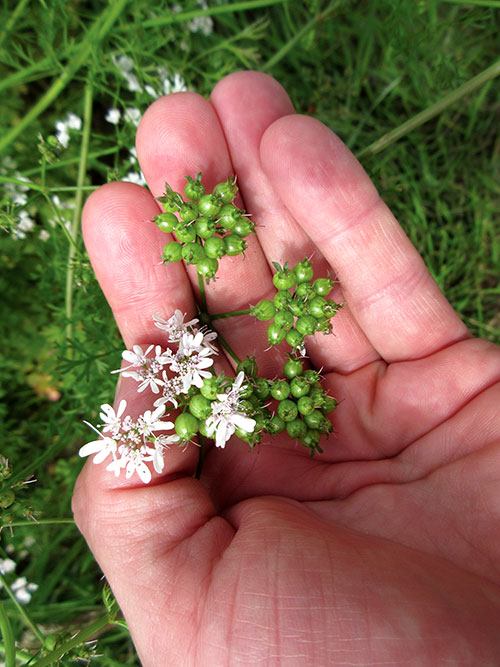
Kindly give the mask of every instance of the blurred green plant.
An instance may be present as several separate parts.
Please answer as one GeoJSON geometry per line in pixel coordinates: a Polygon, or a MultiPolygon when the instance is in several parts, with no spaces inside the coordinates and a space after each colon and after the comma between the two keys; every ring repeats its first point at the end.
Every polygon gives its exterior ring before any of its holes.
{"type": "Polygon", "coordinates": [[[78,230],[84,197],[104,181],[122,179],[143,183],[133,146],[136,126],[147,106],[161,94],[188,89],[208,95],[215,82],[233,70],[255,68],[275,76],[285,87],[299,112],[314,115],[340,135],[357,155],[427,263],[437,281],[473,333],[500,343],[498,268],[500,255],[498,166],[500,157],[498,75],[499,2],[439,0],[320,1],[252,0],[238,2],[191,0],[176,5],[133,0],[108,3],[55,0],[23,0],[3,3],[0,13],[0,303],[0,512],[0,657],[6,664],[67,665],[96,659],[100,665],[136,665],[138,660],[107,588],[103,596],[99,570],[69,516],[72,488],[82,464],[76,453],[87,434],[81,419],[112,394],[115,380],[106,369],[119,367],[121,344],[112,316],[94,278],[78,230]]]}

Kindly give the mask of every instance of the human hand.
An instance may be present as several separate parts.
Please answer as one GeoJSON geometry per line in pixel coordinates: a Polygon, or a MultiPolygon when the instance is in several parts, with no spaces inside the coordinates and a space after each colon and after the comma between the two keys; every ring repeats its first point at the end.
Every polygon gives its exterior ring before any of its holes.
{"type": "MultiPolygon", "coordinates": [[[[208,450],[201,481],[194,479],[197,448],[168,450],[165,471],[148,486],[113,476],[89,461],[80,475],[74,497],[75,518],[119,600],[143,665],[315,665],[388,663],[439,664],[498,664],[500,653],[500,541],[497,536],[500,514],[500,350],[486,341],[472,340],[357,161],[336,137],[318,121],[296,115],[284,90],[267,75],[245,71],[225,78],[215,88],[210,102],[188,92],[157,100],[147,111],[138,129],[137,152],[152,194],[126,182],[105,185],[90,197],[84,209],[84,235],[91,261],[127,345],[165,342],[150,316],[170,316],[177,307],[190,317],[195,314],[196,276],[177,263],[165,267],[158,261],[167,237],[149,222],[159,211],[156,201],[167,181],[179,191],[186,175],[202,171],[208,188],[236,172],[245,208],[252,213],[258,231],[244,257],[222,259],[218,280],[206,289],[210,313],[245,308],[272,293],[271,261],[294,263],[311,254],[317,275],[324,276],[330,266],[341,283],[333,297],[348,304],[332,321],[334,336],[317,335],[307,347],[311,366],[323,369],[325,389],[342,403],[332,415],[336,434],[323,444],[324,454],[314,457],[286,436],[263,441],[252,451],[235,439],[223,450],[208,450]]],[[[266,325],[246,316],[216,324],[237,354],[256,354],[260,373],[272,378],[281,369],[284,354],[277,348],[266,352],[266,325]]],[[[135,394],[135,384],[121,377],[115,401],[125,398],[140,411],[148,397],[135,394]]],[[[232,362],[220,354],[220,369],[230,374],[232,362]]]]}

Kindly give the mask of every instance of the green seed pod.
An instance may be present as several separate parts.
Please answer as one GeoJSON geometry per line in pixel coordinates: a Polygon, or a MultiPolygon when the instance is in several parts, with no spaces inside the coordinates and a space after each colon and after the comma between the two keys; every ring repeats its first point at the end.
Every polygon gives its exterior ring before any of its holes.
{"type": "Polygon", "coordinates": [[[203,196],[205,192],[205,188],[201,181],[201,172],[199,172],[195,181],[190,175],[185,177],[188,182],[184,188],[184,192],[186,197],[194,201],[198,201],[199,198],[203,196]]]}
{"type": "Polygon", "coordinates": [[[317,324],[317,320],[313,316],[309,315],[304,315],[297,318],[296,325],[296,329],[305,336],[306,335],[312,335],[316,330],[317,324]]]}
{"type": "Polygon", "coordinates": [[[305,300],[312,294],[314,294],[312,284],[309,282],[304,282],[298,284],[295,290],[295,296],[300,299],[305,300]]]}
{"type": "Polygon", "coordinates": [[[200,393],[196,393],[190,400],[189,403],[189,410],[192,415],[196,418],[200,420],[204,420],[209,417],[212,413],[211,401],[200,393]]]}
{"type": "Polygon", "coordinates": [[[195,242],[191,242],[184,245],[182,249],[182,257],[186,264],[197,264],[201,261],[207,258],[204,250],[202,246],[195,242]]]}
{"type": "Polygon", "coordinates": [[[165,212],[155,216],[154,221],[160,230],[166,233],[171,233],[179,223],[177,217],[172,213],[165,212]]]}
{"type": "Polygon", "coordinates": [[[316,293],[321,296],[327,296],[331,291],[333,286],[333,282],[328,278],[320,278],[315,280],[313,284],[313,288],[316,293]]]}
{"type": "Polygon", "coordinates": [[[216,227],[215,219],[205,216],[200,216],[194,224],[197,235],[201,238],[206,239],[210,238],[214,235],[216,227]]]}
{"type": "Polygon", "coordinates": [[[293,348],[302,347],[304,343],[304,336],[296,329],[291,329],[286,335],[286,342],[293,348]]]}
{"type": "Polygon", "coordinates": [[[182,258],[182,244],[175,242],[170,242],[165,245],[162,257],[163,262],[166,264],[180,261],[182,258]]]}
{"type": "Polygon", "coordinates": [[[185,225],[181,227],[179,227],[175,230],[175,234],[179,242],[184,243],[188,243],[194,241],[196,237],[196,230],[194,225],[185,225]]]}
{"type": "Polygon", "coordinates": [[[187,411],[178,416],[175,421],[174,426],[176,434],[184,441],[188,441],[192,439],[199,430],[199,420],[187,411]]]}
{"type": "Polygon", "coordinates": [[[268,398],[270,391],[269,382],[267,379],[260,377],[256,377],[254,381],[254,394],[262,401],[268,398]]]}
{"type": "Polygon", "coordinates": [[[192,222],[194,220],[198,217],[199,214],[198,205],[192,202],[184,202],[180,207],[179,212],[180,218],[186,223],[192,222]]]}
{"type": "Polygon", "coordinates": [[[238,188],[234,177],[230,177],[224,182],[219,183],[214,187],[214,192],[218,199],[224,204],[228,204],[232,202],[238,192],[238,188]]]}
{"type": "Polygon", "coordinates": [[[217,216],[221,209],[221,204],[217,196],[213,194],[206,194],[201,197],[198,202],[198,207],[201,214],[207,216],[217,216]]]}
{"type": "Polygon", "coordinates": [[[301,299],[293,299],[289,305],[289,309],[295,317],[299,317],[307,315],[307,306],[305,301],[301,299]]]}
{"type": "Polygon", "coordinates": [[[291,358],[283,365],[283,370],[285,378],[290,379],[290,380],[297,376],[301,375],[303,372],[303,364],[299,359],[291,358]]]}
{"type": "Polygon", "coordinates": [[[202,387],[200,389],[200,393],[209,400],[213,400],[217,399],[218,394],[222,393],[219,377],[213,376],[205,379],[204,378],[202,387]]]}
{"type": "Polygon", "coordinates": [[[287,310],[281,310],[277,311],[274,317],[274,322],[279,326],[285,330],[288,331],[293,327],[294,323],[294,318],[291,312],[287,310]]]}
{"type": "Polygon", "coordinates": [[[319,443],[320,439],[320,434],[316,429],[307,428],[306,432],[300,437],[300,442],[305,446],[312,449],[312,450],[316,449],[319,443]]]}
{"type": "Polygon", "coordinates": [[[205,240],[204,246],[205,252],[208,257],[212,258],[219,259],[224,256],[226,251],[226,247],[224,241],[221,237],[217,236],[213,236],[205,240]]]}
{"type": "Polygon", "coordinates": [[[298,439],[302,437],[307,431],[307,427],[305,423],[301,418],[298,417],[286,423],[286,429],[291,438],[298,439]]]}
{"type": "Polygon", "coordinates": [[[290,394],[290,387],[289,383],[285,380],[277,380],[272,382],[270,390],[271,395],[275,400],[281,401],[288,398],[290,394]]]}
{"type": "Polygon", "coordinates": [[[334,398],[327,395],[324,400],[324,404],[321,408],[322,413],[325,415],[329,414],[331,412],[337,407],[339,403],[334,398]]]}
{"type": "Polygon", "coordinates": [[[278,416],[282,418],[286,422],[292,421],[297,418],[298,414],[298,410],[297,406],[295,402],[289,399],[285,399],[278,404],[277,411],[278,416]]]}
{"type": "Polygon", "coordinates": [[[231,204],[227,204],[222,207],[219,213],[218,220],[217,220],[220,225],[226,229],[231,230],[239,219],[241,218],[243,212],[235,206],[231,204]]]}
{"type": "Polygon", "coordinates": [[[255,230],[255,224],[242,215],[235,223],[231,231],[237,234],[242,237],[246,237],[255,230]]]}
{"type": "Polygon", "coordinates": [[[305,396],[299,397],[297,404],[299,412],[303,415],[311,414],[315,407],[313,401],[310,396],[305,396]]]}
{"type": "Polygon", "coordinates": [[[285,427],[285,421],[278,415],[274,415],[267,423],[265,428],[267,432],[274,435],[283,431],[285,427]]]}
{"type": "Polygon", "coordinates": [[[272,301],[267,300],[263,299],[254,306],[250,307],[250,314],[260,321],[267,321],[272,319],[275,313],[275,307],[272,301]]]}
{"type": "Polygon", "coordinates": [[[294,273],[288,269],[284,268],[275,273],[273,277],[273,283],[275,287],[279,290],[289,290],[294,286],[296,281],[294,273]]]}
{"type": "Polygon", "coordinates": [[[277,345],[282,342],[285,338],[287,332],[273,322],[268,326],[267,335],[268,341],[270,345],[277,345]]]}
{"type": "Polygon", "coordinates": [[[231,234],[224,237],[224,241],[226,249],[226,254],[230,256],[235,256],[239,254],[244,254],[244,250],[246,249],[247,245],[243,238],[236,234],[231,234]]]}
{"type": "Polygon", "coordinates": [[[236,373],[243,371],[246,377],[252,378],[257,376],[258,370],[257,364],[254,356],[248,356],[239,362],[236,368],[236,373]]]}
{"type": "Polygon", "coordinates": [[[311,281],[313,277],[313,269],[311,263],[306,257],[304,260],[295,265],[293,271],[294,271],[297,283],[303,283],[311,281]]]}
{"type": "Polygon", "coordinates": [[[307,380],[302,376],[296,376],[291,380],[290,385],[290,389],[291,393],[295,398],[299,398],[308,394],[310,389],[310,386],[307,380]]]}
{"type": "Polygon", "coordinates": [[[198,273],[202,276],[208,281],[215,278],[218,268],[218,263],[217,259],[206,257],[196,263],[198,273]]]}
{"type": "Polygon", "coordinates": [[[287,291],[278,291],[275,295],[273,300],[277,310],[287,310],[292,300],[292,295],[287,291]]]}
{"type": "Polygon", "coordinates": [[[308,306],[309,314],[317,319],[325,319],[325,307],[327,303],[326,299],[321,296],[316,296],[308,302],[308,306]]]}

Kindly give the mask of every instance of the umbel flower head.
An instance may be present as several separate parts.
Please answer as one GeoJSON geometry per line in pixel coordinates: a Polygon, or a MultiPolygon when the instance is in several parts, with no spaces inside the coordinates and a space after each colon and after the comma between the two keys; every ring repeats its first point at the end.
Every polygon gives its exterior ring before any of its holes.
{"type": "Polygon", "coordinates": [[[226,443],[235,432],[237,428],[247,433],[253,433],[256,423],[256,421],[245,414],[242,410],[240,403],[240,394],[246,387],[242,385],[244,377],[244,373],[240,371],[231,386],[225,393],[217,395],[217,400],[211,403],[212,414],[206,421],[206,426],[207,434],[212,437],[215,433],[215,443],[217,447],[224,448],[226,443]]]}
{"type": "Polygon", "coordinates": [[[181,395],[187,400],[191,391],[202,387],[204,380],[212,377],[213,355],[217,353],[213,345],[214,333],[197,329],[198,320],[184,321],[184,316],[178,309],[170,319],[165,320],[158,316],[154,317],[156,326],[168,333],[168,343],[177,344],[177,350],[164,349],[159,345],[150,345],[145,349],[135,344],[131,350],[126,350],[121,354],[126,365],[115,371],[138,382],[137,391],[141,393],[149,389],[152,393],[161,395],[154,403],[152,410],[147,410],[135,420],[125,414],[128,402],[121,400],[116,410],[110,404],[102,404],[99,416],[102,423],[96,427],[86,422],[97,434],[98,438],[84,445],[78,453],[83,457],[95,454],[93,462],[98,464],[108,460],[107,468],[118,476],[123,469],[128,479],[136,472],[144,483],[148,483],[152,477],[151,471],[147,464],[151,462],[156,472],[161,473],[164,468],[164,453],[172,443],[180,443],[182,439],[177,433],[168,435],[156,433],[174,429],[174,421],[162,421],[167,411],[167,403],[177,409],[181,395]]]}

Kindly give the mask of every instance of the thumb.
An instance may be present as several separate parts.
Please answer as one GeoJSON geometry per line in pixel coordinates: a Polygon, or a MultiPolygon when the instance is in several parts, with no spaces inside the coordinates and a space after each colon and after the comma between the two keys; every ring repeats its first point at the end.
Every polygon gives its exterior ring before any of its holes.
{"type": "Polygon", "coordinates": [[[203,598],[204,583],[210,580],[210,569],[232,539],[234,531],[228,523],[215,515],[214,507],[203,485],[197,480],[170,469],[150,485],[126,486],[123,478],[116,479],[101,466],[88,461],[78,479],[73,496],[73,509],[76,523],[83,534],[111,587],[128,624],[136,647],[143,664],[179,664],[189,652],[189,631],[196,633],[196,612],[203,598]]]}

